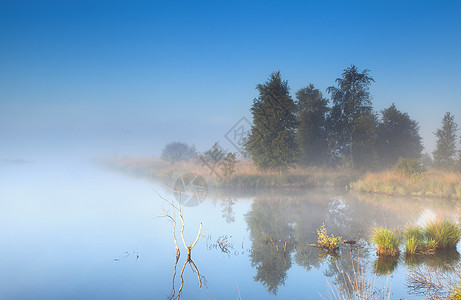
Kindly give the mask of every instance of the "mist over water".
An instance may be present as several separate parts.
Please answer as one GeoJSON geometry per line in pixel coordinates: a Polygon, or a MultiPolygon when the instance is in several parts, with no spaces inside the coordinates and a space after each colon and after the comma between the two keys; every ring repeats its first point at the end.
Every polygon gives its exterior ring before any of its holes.
{"type": "Polygon", "coordinates": [[[459,222],[461,214],[459,176],[452,167],[461,169],[460,134],[447,143],[454,154],[445,158],[446,171],[435,169],[432,155],[440,138],[433,133],[440,129],[443,116],[460,125],[461,104],[458,86],[461,81],[460,2],[414,1],[309,2],[273,1],[191,2],[165,1],[1,1],[0,12],[0,299],[176,299],[241,299],[316,299],[350,288],[343,275],[354,276],[354,267],[363,262],[365,276],[375,282],[373,296],[391,291],[390,299],[425,299],[425,291],[411,289],[408,274],[418,268],[445,272],[447,264],[461,269],[460,244],[447,252],[408,258],[402,245],[397,259],[380,259],[370,238],[374,227],[402,228],[440,217],[459,222]],[[193,243],[202,222],[202,235],[188,257],[181,238],[178,211],[169,220],[178,198],[170,186],[187,186],[183,199],[200,190],[202,199],[183,203],[185,244],[193,243]],[[330,234],[348,241],[331,253],[315,247],[323,223],[330,234]],[[176,260],[172,220],[177,220],[176,236],[182,256],[176,260]],[[213,159],[220,155],[211,168],[202,158],[213,159]],[[174,149],[171,144],[187,151],[179,154],[174,149]],[[387,193],[407,196],[387,197],[387,193]]]}
{"type": "MultiPolygon", "coordinates": [[[[115,299],[138,298],[166,299],[171,294],[174,259],[174,248],[170,222],[161,216],[161,208],[168,207],[156,192],[168,199],[175,199],[171,189],[162,184],[123,174],[110,172],[91,162],[84,153],[68,151],[59,156],[36,156],[32,161],[2,162],[0,170],[1,189],[0,234],[0,268],[4,271],[0,277],[0,296],[6,299],[67,299],[110,298],[115,299]]],[[[429,211],[438,214],[451,215],[457,208],[447,201],[439,212],[440,203],[397,199],[382,199],[378,196],[359,199],[347,194],[320,193],[311,191],[292,193],[262,192],[246,197],[210,193],[201,205],[183,208],[186,223],[185,236],[189,242],[195,237],[200,222],[203,223],[205,235],[193,250],[193,260],[206,280],[206,286],[198,287],[197,277],[189,266],[185,269],[183,295],[184,299],[210,299],[210,292],[216,299],[233,298],[240,293],[244,298],[299,298],[299,287],[303,286],[302,297],[318,298],[318,293],[329,295],[327,280],[335,283],[339,278],[331,258],[319,259],[316,249],[308,245],[316,241],[316,229],[324,222],[332,234],[359,241],[368,239],[371,226],[382,224],[392,227],[418,221],[429,211]],[[288,255],[281,255],[273,250],[262,233],[275,239],[292,241],[288,255]],[[229,243],[228,248],[221,249],[217,242],[224,239],[229,243]]],[[[408,293],[405,283],[406,265],[401,259],[392,271],[392,294],[399,297],[408,293]]],[[[372,250],[365,247],[357,252],[367,261],[369,271],[372,277],[376,258],[372,250]]],[[[348,248],[344,248],[341,258],[345,264],[349,258],[348,248]]],[[[376,285],[385,286],[386,279],[379,277],[376,285]]],[[[447,262],[459,260],[458,255],[447,262]]],[[[180,263],[185,259],[183,250],[180,263]]]]}

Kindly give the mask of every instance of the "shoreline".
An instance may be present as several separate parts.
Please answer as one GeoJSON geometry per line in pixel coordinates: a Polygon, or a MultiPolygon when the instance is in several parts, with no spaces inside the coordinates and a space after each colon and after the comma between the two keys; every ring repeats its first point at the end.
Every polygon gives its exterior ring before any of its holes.
{"type": "Polygon", "coordinates": [[[121,157],[117,158],[100,158],[92,161],[100,166],[111,171],[116,171],[126,175],[156,181],[162,181],[171,184],[178,178],[185,174],[197,174],[203,177],[211,188],[222,190],[231,190],[235,192],[254,192],[264,190],[303,190],[310,189],[333,190],[346,192],[350,190],[357,193],[405,197],[411,197],[441,199],[461,200],[461,173],[437,170],[426,171],[422,177],[418,178],[407,177],[393,170],[386,170],[379,172],[371,172],[361,173],[344,169],[337,169],[310,167],[298,167],[286,172],[263,172],[258,170],[248,161],[238,161],[235,170],[235,174],[227,177],[219,176],[219,170],[211,170],[206,166],[200,164],[199,160],[193,160],[170,163],[154,157],[121,157]]]}

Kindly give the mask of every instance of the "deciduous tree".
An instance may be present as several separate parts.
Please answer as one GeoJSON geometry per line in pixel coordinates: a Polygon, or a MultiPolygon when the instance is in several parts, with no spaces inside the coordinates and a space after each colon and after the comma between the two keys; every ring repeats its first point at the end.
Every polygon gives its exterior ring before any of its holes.
{"type": "Polygon", "coordinates": [[[330,150],[334,156],[338,157],[347,158],[352,168],[359,168],[364,166],[366,161],[370,161],[372,156],[375,156],[372,140],[375,133],[374,123],[376,118],[372,112],[372,103],[369,88],[374,79],[368,74],[369,70],[365,69],[360,73],[355,65],[345,69],[341,78],[336,79],[337,86],[330,86],[327,90],[331,95],[333,106],[328,120],[330,133],[329,139],[330,145],[330,150]]]}
{"type": "Polygon", "coordinates": [[[167,144],[163,150],[161,156],[162,159],[169,161],[173,163],[177,161],[185,160],[196,157],[197,155],[196,151],[194,146],[190,146],[184,143],[178,142],[174,142],[167,144]]]}
{"type": "Polygon", "coordinates": [[[423,149],[419,132],[419,126],[417,122],[411,119],[407,113],[403,113],[396,108],[395,104],[393,104],[389,107],[381,111],[382,117],[377,129],[377,151],[380,162],[384,167],[388,167],[394,165],[400,157],[419,160],[423,149]]]}

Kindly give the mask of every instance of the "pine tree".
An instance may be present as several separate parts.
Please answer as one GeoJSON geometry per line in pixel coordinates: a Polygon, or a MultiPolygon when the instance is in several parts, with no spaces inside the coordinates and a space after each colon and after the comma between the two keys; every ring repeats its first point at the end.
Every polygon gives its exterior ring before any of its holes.
{"type": "Polygon", "coordinates": [[[279,71],[271,74],[267,82],[263,84],[258,84],[259,97],[254,100],[251,110],[253,117],[253,125],[246,144],[246,149],[251,156],[255,164],[261,169],[268,169],[281,171],[289,168],[293,166],[296,160],[298,152],[298,148],[295,135],[296,125],[297,124],[295,114],[296,110],[296,106],[289,94],[289,89],[287,81],[283,81],[279,71]]]}
{"type": "Polygon", "coordinates": [[[455,160],[456,152],[456,144],[457,136],[456,132],[459,126],[454,122],[454,115],[448,112],[444,116],[442,122],[442,127],[435,132],[437,139],[437,143],[435,151],[433,153],[434,161],[434,165],[441,168],[452,168],[454,164],[455,160]]]}

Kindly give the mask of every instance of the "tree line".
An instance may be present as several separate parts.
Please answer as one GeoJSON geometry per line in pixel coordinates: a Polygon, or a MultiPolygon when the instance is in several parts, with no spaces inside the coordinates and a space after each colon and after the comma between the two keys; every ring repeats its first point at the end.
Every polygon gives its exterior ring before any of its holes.
{"type": "MultiPolygon", "coordinates": [[[[422,139],[419,133],[419,124],[405,112],[400,111],[394,103],[379,112],[373,111],[372,98],[369,89],[374,80],[367,69],[360,71],[353,65],[343,70],[342,76],[335,80],[336,85],[326,88],[329,98],[325,97],[312,83],[295,92],[296,100],[291,97],[288,82],[283,80],[279,71],[272,73],[266,82],[255,86],[260,95],[253,100],[253,104],[250,109],[253,117],[253,125],[245,141],[245,155],[251,158],[257,167],[263,170],[286,170],[297,164],[303,166],[334,167],[341,166],[359,170],[382,169],[392,167],[402,158],[427,165],[432,164],[436,167],[440,168],[461,170],[461,152],[456,149],[458,126],[454,120],[454,115],[447,112],[443,118],[441,128],[436,130],[437,143],[432,159],[429,154],[422,155],[423,148],[422,139]]],[[[195,146],[179,142],[173,142],[164,147],[161,157],[165,160],[172,162],[197,158],[198,156],[195,146]]],[[[216,143],[204,155],[209,156],[215,151],[221,151],[216,143]]],[[[227,157],[235,162],[235,153],[219,153],[223,157],[227,157]]]]}
{"type": "MultiPolygon", "coordinates": [[[[253,125],[245,144],[245,149],[259,169],[285,170],[297,164],[308,166],[344,166],[360,170],[386,168],[394,165],[401,157],[421,161],[423,146],[418,123],[406,113],[399,110],[394,103],[379,113],[373,111],[372,98],[369,89],[374,80],[367,69],[360,71],[353,65],[344,70],[340,77],[336,79],[336,85],[326,88],[330,99],[324,97],[321,91],[310,84],[296,92],[296,101],[290,96],[288,82],[283,80],[279,71],[272,73],[266,83],[257,85],[259,96],[253,100],[251,111],[253,118],[253,125]]],[[[436,131],[437,147],[433,153],[435,165],[439,167],[449,167],[461,161],[461,155],[456,152],[457,127],[452,114],[446,113],[442,123],[442,128],[436,131]]]]}

